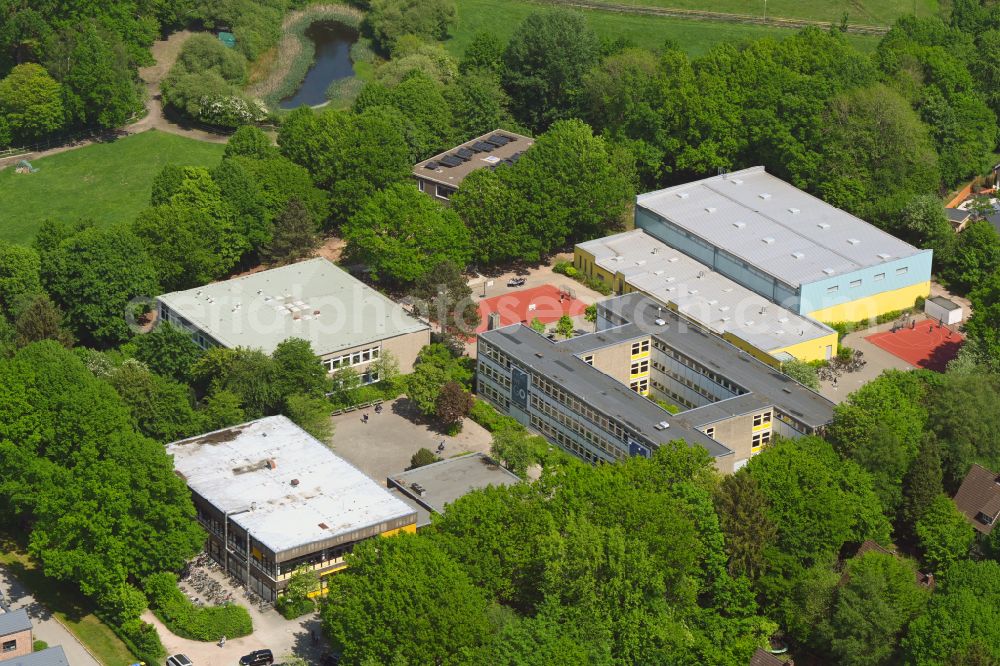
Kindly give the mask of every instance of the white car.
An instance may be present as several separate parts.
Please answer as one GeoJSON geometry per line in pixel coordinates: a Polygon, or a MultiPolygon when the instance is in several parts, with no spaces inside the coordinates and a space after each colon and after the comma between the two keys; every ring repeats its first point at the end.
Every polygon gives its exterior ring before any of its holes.
{"type": "Polygon", "coordinates": [[[186,655],[182,654],[176,654],[167,658],[166,662],[166,666],[193,666],[192,662],[186,655]]]}

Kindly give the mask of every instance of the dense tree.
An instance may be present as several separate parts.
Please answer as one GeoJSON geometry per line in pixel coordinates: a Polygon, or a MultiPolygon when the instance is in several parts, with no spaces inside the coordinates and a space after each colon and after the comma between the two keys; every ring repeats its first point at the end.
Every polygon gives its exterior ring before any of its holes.
{"type": "Polygon", "coordinates": [[[460,268],[451,262],[445,262],[429,272],[416,282],[412,294],[420,303],[419,307],[421,312],[426,313],[430,320],[439,324],[442,330],[459,334],[468,335],[474,332],[480,323],[481,317],[478,306],[472,298],[472,291],[460,268]]]}
{"type": "Polygon", "coordinates": [[[39,293],[32,296],[27,296],[21,299],[14,310],[13,330],[17,346],[23,346],[44,340],[52,340],[65,347],[72,347],[74,340],[73,336],[66,327],[65,315],[52,301],[46,293],[39,293]]]}
{"type": "Polygon", "coordinates": [[[519,260],[530,261],[539,261],[549,249],[548,242],[536,234],[526,198],[506,177],[508,169],[496,170],[482,169],[473,172],[463,180],[462,187],[452,197],[452,208],[461,218],[470,230],[473,260],[482,264],[489,265],[519,260]]]}
{"type": "Polygon", "coordinates": [[[136,336],[130,344],[129,351],[141,362],[157,374],[185,383],[189,380],[191,366],[202,355],[202,349],[193,341],[190,333],[167,322],[161,322],[145,335],[136,336]]]}
{"type": "Polygon", "coordinates": [[[329,192],[332,221],[337,224],[344,222],[373,194],[395,183],[408,180],[412,163],[401,120],[397,112],[384,108],[373,108],[358,114],[327,110],[318,115],[305,106],[290,113],[278,132],[278,143],[283,154],[294,162],[308,169],[317,185],[329,192]]]}
{"type": "Polygon", "coordinates": [[[990,222],[983,220],[971,222],[956,238],[952,251],[947,258],[942,272],[948,283],[961,293],[966,293],[984,285],[1000,270],[1000,237],[990,222]]]}
{"type": "Polygon", "coordinates": [[[892,663],[899,637],[909,622],[922,611],[928,596],[927,590],[919,586],[915,578],[915,568],[912,563],[884,553],[870,552],[850,561],[847,568],[847,580],[837,593],[830,624],[833,632],[831,651],[837,663],[848,665],[872,665],[892,663]]]}
{"type": "Polygon", "coordinates": [[[15,307],[23,298],[32,296],[41,292],[40,271],[40,260],[38,254],[31,248],[0,241],[0,311],[12,312],[15,307]]]}
{"type": "Polygon", "coordinates": [[[321,442],[328,443],[333,436],[333,425],[331,421],[332,406],[323,396],[299,394],[293,394],[286,397],[285,402],[285,411],[290,419],[303,429],[321,442]]]}
{"type": "Polygon", "coordinates": [[[787,362],[782,365],[782,371],[787,375],[801,384],[815,391],[819,391],[819,380],[816,366],[794,359],[787,362]]]}
{"type": "Polygon", "coordinates": [[[915,198],[906,205],[900,213],[898,222],[893,227],[893,231],[905,240],[919,247],[929,247],[934,249],[939,273],[946,266],[954,245],[955,235],[947,219],[942,202],[938,197],[931,195],[923,195],[915,198]]]}
{"type": "Polygon", "coordinates": [[[529,435],[524,431],[512,428],[504,428],[493,433],[490,451],[490,455],[502,464],[510,471],[524,479],[528,468],[532,463],[534,457],[529,435]]]}
{"type": "Polygon", "coordinates": [[[974,532],[967,520],[948,496],[942,494],[934,498],[917,521],[915,527],[915,531],[923,556],[923,561],[936,573],[944,572],[957,561],[967,558],[974,539],[974,532]]]}
{"type": "Polygon", "coordinates": [[[479,71],[474,71],[462,75],[450,86],[445,89],[445,97],[452,112],[454,131],[457,139],[469,138],[485,134],[498,128],[515,128],[509,109],[509,99],[500,86],[499,79],[496,74],[479,71]]]}
{"type": "Polygon", "coordinates": [[[4,78],[0,81],[0,114],[10,134],[9,139],[20,145],[30,144],[47,135],[54,133],[63,127],[65,119],[61,85],[49,76],[44,68],[34,63],[26,63],[16,67],[4,78]]]}
{"type": "Polygon", "coordinates": [[[971,293],[970,298],[972,302],[972,314],[965,324],[966,334],[972,343],[989,359],[1000,368],[1000,278],[995,274],[982,283],[978,284],[976,289],[971,293]]]}
{"type": "Polygon", "coordinates": [[[535,130],[544,130],[554,121],[574,116],[580,102],[583,75],[596,62],[598,55],[598,40],[582,14],[565,11],[532,12],[518,27],[504,53],[503,85],[512,99],[512,110],[519,121],[535,130]]]}
{"type": "Polygon", "coordinates": [[[194,435],[200,431],[201,419],[196,415],[191,402],[190,390],[187,386],[155,374],[138,361],[128,360],[108,374],[106,379],[116,390],[130,410],[136,428],[146,436],[161,443],[166,443],[194,435]]]}
{"type": "Polygon", "coordinates": [[[278,344],[272,355],[277,371],[278,390],[284,395],[299,394],[322,396],[328,387],[327,371],[315,354],[309,342],[299,338],[290,338],[278,344]]]}
{"type": "Polygon", "coordinates": [[[466,73],[476,71],[499,74],[503,67],[503,56],[505,45],[493,31],[482,31],[475,34],[463,53],[459,66],[461,72],[466,73]]]}
{"type": "Polygon", "coordinates": [[[448,261],[458,266],[465,266],[469,259],[469,232],[454,212],[443,208],[410,184],[398,183],[372,196],[344,227],[343,234],[347,242],[346,252],[351,259],[362,262],[369,268],[374,279],[395,284],[411,284],[425,277],[436,267],[448,261]]]}
{"type": "Polygon", "coordinates": [[[426,448],[421,448],[411,456],[410,465],[408,469],[414,469],[434,463],[442,460],[435,453],[426,448]]]}
{"type": "Polygon", "coordinates": [[[271,239],[262,249],[262,255],[265,260],[278,265],[292,263],[308,257],[314,252],[320,241],[317,231],[317,225],[312,216],[299,199],[292,198],[288,201],[284,210],[275,221],[271,239]]]}
{"type": "Polygon", "coordinates": [[[450,27],[456,22],[456,11],[454,0],[371,0],[366,20],[378,45],[386,52],[390,51],[398,39],[405,35],[410,35],[437,40],[446,39],[450,27]]]}
{"type": "Polygon", "coordinates": [[[269,137],[259,128],[249,125],[244,125],[236,130],[229,138],[224,151],[224,158],[228,158],[240,156],[261,160],[269,159],[278,156],[278,151],[269,137]]]}
{"type": "Polygon", "coordinates": [[[342,650],[342,658],[348,662],[464,664],[474,660],[475,651],[491,632],[486,616],[487,600],[460,567],[430,540],[405,534],[386,539],[374,539],[360,542],[349,557],[349,567],[344,574],[331,579],[327,603],[322,612],[323,625],[335,644],[342,650]],[[392,637],[410,636],[405,642],[392,637]]]}
{"type": "Polygon", "coordinates": [[[943,490],[943,476],[939,443],[932,434],[924,438],[918,454],[903,480],[903,500],[901,508],[901,523],[912,536],[916,524],[943,490]]]}
{"type": "Polygon", "coordinates": [[[240,397],[233,392],[225,390],[218,390],[206,395],[199,411],[199,415],[202,420],[202,430],[207,432],[225,428],[245,422],[247,417],[240,405],[240,397]]]}
{"type": "Polygon", "coordinates": [[[143,243],[128,230],[120,228],[95,229],[89,228],[64,240],[51,252],[44,255],[42,269],[43,283],[58,305],[65,309],[70,326],[80,340],[101,346],[120,344],[132,336],[127,319],[135,314],[135,299],[148,299],[159,292],[155,269],[143,243]]]}
{"type": "Polygon", "coordinates": [[[715,503],[721,528],[726,537],[726,549],[729,556],[729,571],[734,575],[745,575],[752,579],[756,578],[767,568],[766,551],[775,542],[776,528],[768,515],[769,505],[756,480],[746,472],[740,472],[723,479],[714,495],[715,503]]]}
{"type": "Polygon", "coordinates": [[[435,401],[435,415],[447,428],[461,423],[464,418],[468,415],[474,403],[474,399],[471,394],[455,381],[449,381],[442,386],[435,401]]]}
{"type": "Polygon", "coordinates": [[[942,663],[957,664],[973,663],[962,658],[975,651],[986,658],[980,663],[995,663],[1000,657],[1000,566],[996,561],[972,562],[959,562],[938,580],[938,585],[925,613],[912,622],[903,643],[906,662],[918,666],[929,666],[942,663]]]}
{"type": "Polygon", "coordinates": [[[277,387],[278,368],[271,358],[259,350],[233,349],[214,347],[201,356],[191,368],[192,381],[207,392],[217,394],[221,391],[226,391],[238,396],[240,405],[249,420],[276,413],[280,409],[283,397],[277,387]]]}
{"type": "Polygon", "coordinates": [[[409,163],[413,163],[427,158],[453,145],[451,109],[445,97],[442,85],[427,74],[418,70],[407,72],[399,83],[390,86],[378,83],[367,84],[355,101],[354,110],[360,114],[369,109],[381,108],[385,111],[394,111],[397,126],[402,129],[409,152],[409,163]]]}
{"type": "Polygon", "coordinates": [[[941,443],[943,468],[946,492],[955,492],[971,465],[977,462],[991,469],[1000,468],[1000,380],[993,374],[946,373],[934,390],[929,392],[926,401],[929,413],[928,424],[941,443]]]}

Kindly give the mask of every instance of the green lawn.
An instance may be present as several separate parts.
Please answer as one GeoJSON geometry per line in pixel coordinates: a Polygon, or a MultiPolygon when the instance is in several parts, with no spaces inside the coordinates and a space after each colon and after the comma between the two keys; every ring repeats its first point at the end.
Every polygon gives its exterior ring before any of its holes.
{"type": "Polygon", "coordinates": [[[0,239],[20,243],[30,243],[40,223],[47,219],[73,220],[91,217],[99,226],[131,221],[140,209],[148,205],[153,177],[167,164],[215,166],[220,161],[224,146],[151,130],[107,143],[99,143],[33,161],[39,172],[28,175],[17,174],[12,167],[0,172],[0,206],[3,222],[0,226],[0,239]]]}
{"type": "Polygon", "coordinates": [[[92,604],[69,585],[45,577],[31,560],[14,541],[3,539],[0,543],[0,563],[6,566],[14,576],[28,588],[36,599],[47,607],[103,664],[123,666],[137,661],[125,644],[103,623],[93,613],[92,604]]]}
{"type": "MultiPolygon", "coordinates": [[[[795,33],[790,29],[773,27],[690,20],[665,17],[582,10],[597,35],[613,39],[623,37],[642,47],[658,49],[668,38],[679,44],[691,56],[702,55],[718,42],[748,40],[766,37],[782,38],[795,33]]],[[[446,46],[456,57],[461,55],[476,33],[483,31],[492,32],[503,40],[508,40],[522,19],[530,13],[551,8],[552,4],[539,4],[526,0],[456,0],[459,22],[446,46]]],[[[848,40],[861,50],[867,52],[873,50],[880,40],[876,36],[848,35],[848,40]]],[[[726,0],[735,4],[743,0],[726,0]]],[[[824,0],[809,0],[819,3],[824,0]]]]}
{"type": "MultiPolygon", "coordinates": [[[[939,13],[939,4],[937,0],[767,0],[767,16],[772,17],[839,22],[846,12],[850,23],[873,25],[889,25],[898,17],[916,11],[918,16],[926,17],[939,13]]],[[[671,8],[755,15],[760,16],[764,11],[764,0],[670,0],[595,0],[611,4],[671,8]]]]}

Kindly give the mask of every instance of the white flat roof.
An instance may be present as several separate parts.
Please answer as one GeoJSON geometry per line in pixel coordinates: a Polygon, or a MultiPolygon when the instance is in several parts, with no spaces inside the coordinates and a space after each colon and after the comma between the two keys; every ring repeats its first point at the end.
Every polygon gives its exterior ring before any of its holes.
{"type": "Polygon", "coordinates": [[[226,347],[233,348],[238,346],[261,349],[271,354],[278,344],[291,337],[301,338],[310,342],[315,353],[320,356],[401,335],[424,330],[428,327],[399,305],[322,257],[301,262],[187,290],[168,293],[157,298],[169,308],[226,347]]]}
{"type": "Polygon", "coordinates": [[[793,287],[924,252],[860,219],[817,198],[767,173],[759,166],[639,195],[636,203],[793,287]]]}
{"type": "Polygon", "coordinates": [[[230,519],[276,553],[339,536],[386,521],[402,518],[416,512],[387,489],[338,456],[284,416],[273,416],[169,444],[166,451],[173,456],[175,469],[191,489],[222,512],[231,513],[230,519]]]}
{"type": "Polygon", "coordinates": [[[764,351],[770,351],[830,335],[833,329],[784,308],[714,271],[709,267],[670,247],[640,229],[578,244],[579,248],[593,255],[597,265],[613,274],[620,273],[634,286],[663,303],[674,303],[681,314],[719,334],[728,332],[764,351]]]}

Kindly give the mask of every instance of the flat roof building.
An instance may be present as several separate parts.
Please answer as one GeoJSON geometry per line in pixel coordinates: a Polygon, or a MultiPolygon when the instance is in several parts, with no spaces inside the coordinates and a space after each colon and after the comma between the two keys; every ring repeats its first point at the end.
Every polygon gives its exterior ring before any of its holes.
{"type": "Polygon", "coordinates": [[[465,177],[474,171],[485,168],[495,168],[501,165],[515,163],[523,152],[532,146],[534,142],[532,138],[505,130],[497,129],[416,164],[412,169],[412,173],[419,189],[445,204],[460,186],[465,177]]]}
{"type": "Polygon", "coordinates": [[[790,358],[806,361],[830,359],[837,349],[837,333],[830,327],[786,309],[660,241],[641,229],[630,231],[578,244],[575,249],[574,265],[576,269],[603,282],[618,293],[641,292],[772,365],[790,358]]]}
{"type": "MultiPolygon", "coordinates": [[[[521,479],[483,453],[472,453],[451,458],[392,475],[387,480],[388,487],[397,489],[431,512],[443,514],[447,505],[472,491],[492,486],[503,486],[517,484],[521,479]]],[[[418,523],[418,527],[424,526],[418,523]]]]}
{"type": "Polygon", "coordinates": [[[13,660],[18,657],[23,657],[30,654],[33,649],[32,623],[26,609],[9,610],[0,608],[0,660],[13,660]]]}
{"type": "Polygon", "coordinates": [[[641,293],[632,293],[597,304],[597,332],[555,343],[522,324],[480,333],[478,340],[478,394],[502,411],[570,452],[590,462],[611,462],[633,455],[650,455],[655,448],[678,438],[705,449],[722,472],[735,471],[770,442],[773,434],[790,437],[821,432],[833,417],[833,403],[719,337],[709,333],[641,293]],[[676,413],[667,412],[660,404],[670,404],[676,413]]]}
{"type": "Polygon", "coordinates": [[[6,657],[0,656],[3,661],[4,666],[69,666],[69,662],[62,647],[60,646],[53,646],[39,651],[12,657],[6,657]]]}
{"type": "Polygon", "coordinates": [[[760,166],[639,195],[637,199],[635,225],[653,236],[776,303],[823,322],[854,321],[913,306],[916,298],[929,295],[932,251],[917,248],[769,174],[760,166]]]}
{"type": "Polygon", "coordinates": [[[358,541],[378,535],[389,535],[402,531],[415,531],[416,511],[284,416],[273,416],[168,444],[167,451],[173,458],[175,470],[192,492],[199,521],[210,534],[208,553],[241,581],[247,581],[248,568],[251,588],[270,602],[284,589],[290,576],[299,566],[308,566],[323,576],[345,567],[344,557],[358,541]]]}
{"type": "Polygon", "coordinates": [[[259,349],[270,355],[281,342],[291,338],[301,338],[310,342],[314,351],[330,372],[345,367],[356,367],[365,384],[379,380],[368,368],[386,350],[394,355],[403,373],[410,371],[420,349],[430,342],[430,328],[401,306],[322,257],[190,289],[164,294],[158,297],[159,320],[184,328],[200,346],[241,347],[259,349]]]}

